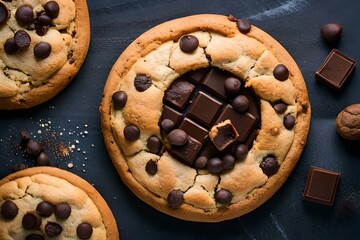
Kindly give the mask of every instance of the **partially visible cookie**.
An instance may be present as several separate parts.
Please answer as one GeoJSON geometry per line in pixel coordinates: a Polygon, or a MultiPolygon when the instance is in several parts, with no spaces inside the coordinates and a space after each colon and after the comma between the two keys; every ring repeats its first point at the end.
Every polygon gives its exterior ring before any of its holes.
{"type": "Polygon", "coordinates": [[[86,0],[58,0],[54,1],[42,0],[22,0],[18,1],[0,1],[0,109],[14,109],[29,108],[49,100],[66,87],[76,75],[84,61],[89,47],[90,37],[90,27],[88,10],[86,0]]]}
{"type": "Polygon", "coordinates": [[[83,179],[67,171],[51,167],[34,167],[11,174],[0,181],[0,239],[75,239],[92,239],[96,240],[101,239],[115,240],[119,239],[119,235],[116,222],[112,213],[106,202],[96,190],[96,189],[83,179]]]}

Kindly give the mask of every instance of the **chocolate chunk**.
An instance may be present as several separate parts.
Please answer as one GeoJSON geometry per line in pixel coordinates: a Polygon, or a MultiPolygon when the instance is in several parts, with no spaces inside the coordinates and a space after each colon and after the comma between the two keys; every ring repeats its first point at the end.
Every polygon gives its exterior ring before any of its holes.
{"type": "Polygon", "coordinates": [[[18,208],[16,204],[13,201],[9,200],[5,200],[1,206],[1,212],[0,212],[4,219],[5,218],[6,220],[10,220],[14,219],[17,216],[18,212],[18,208]]]}
{"type": "Polygon", "coordinates": [[[179,207],[183,202],[184,201],[184,197],[182,192],[178,189],[174,190],[173,190],[168,194],[167,201],[170,207],[175,208],[179,207]]]}
{"type": "Polygon", "coordinates": [[[34,230],[40,227],[42,221],[41,218],[38,214],[29,212],[23,216],[22,223],[22,225],[25,229],[30,230],[34,230]]]}
{"type": "Polygon", "coordinates": [[[231,192],[225,189],[220,189],[222,190],[217,191],[214,196],[216,201],[217,202],[221,204],[228,205],[230,204],[233,196],[231,192]]]}
{"type": "Polygon", "coordinates": [[[44,240],[44,237],[40,235],[36,234],[31,234],[27,236],[26,236],[25,240],[44,240]]]}
{"type": "Polygon", "coordinates": [[[237,78],[233,77],[230,77],[225,80],[224,85],[225,92],[229,94],[235,94],[239,92],[242,84],[241,85],[241,81],[237,78]]]}
{"type": "Polygon", "coordinates": [[[146,172],[151,175],[155,175],[157,172],[157,163],[155,161],[151,160],[149,160],[146,165],[145,168],[146,172]]]}
{"type": "Polygon", "coordinates": [[[170,149],[170,154],[174,156],[185,163],[189,165],[192,165],[198,154],[202,146],[200,142],[190,136],[189,136],[188,140],[186,144],[182,146],[173,146],[171,150],[170,149]]]}
{"type": "Polygon", "coordinates": [[[126,140],[130,141],[134,141],[138,139],[139,139],[140,135],[140,131],[139,128],[134,125],[129,125],[124,128],[124,136],[126,140]]]}
{"type": "Polygon", "coordinates": [[[49,26],[45,26],[37,25],[35,27],[36,33],[40,36],[44,36],[47,32],[49,28],[49,26]]]}
{"type": "Polygon", "coordinates": [[[50,160],[48,156],[45,152],[41,152],[36,158],[35,160],[35,164],[33,165],[38,166],[50,166],[50,160]]]}
{"type": "Polygon", "coordinates": [[[45,26],[49,26],[51,23],[52,19],[46,14],[42,14],[38,16],[37,20],[40,25],[45,26]]]}
{"type": "Polygon", "coordinates": [[[18,8],[15,13],[15,17],[18,22],[25,25],[30,24],[34,22],[34,15],[33,10],[30,6],[26,5],[23,5],[18,8]]]}
{"type": "Polygon", "coordinates": [[[150,137],[147,142],[147,146],[150,152],[156,154],[160,152],[158,151],[160,151],[162,147],[162,143],[161,140],[156,136],[154,135],[150,137]]]}
{"type": "Polygon", "coordinates": [[[36,210],[39,215],[43,217],[47,217],[51,216],[54,211],[54,206],[50,203],[46,201],[43,201],[41,202],[37,205],[36,210]]]}
{"type": "Polygon", "coordinates": [[[190,108],[188,112],[188,115],[208,127],[210,127],[215,117],[221,108],[222,107],[222,103],[211,97],[202,92],[199,92],[190,108]]]}
{"type": "Polygon", "coordinates": [[[90,239],[92,235],[93,231],[93,229],[91,225],[88,223],[84,222],[78,225],[76,230],[77,236],[81,239],[90,239]]]}
{"type": "Polygon", "coordinates": [[[65,220],[66,219],[70,216],[71,212],[71,208],[69,204],[64,202],[63,203],[59,203],[54,206],[54,213],[57,218],[61,220],[65,220]]]}
{"type": "Polygon", "coordinates": [[[172,105],[180,110],[183,110],[188,103],[191,96],[195,87],[195,86],[187,81],[182,79],[179,79],[174,82],[170,86],[165,93],[164,99],[167,104],[171,104],[172,105]]]}
{"type": "Polygon", "coordinates": [[[224,169],[225,170],[229,170],[233,169],[235,165],[235,161],[236,161],[234,156],[230,154],[228,154],[222,157],[222,158],[224,169]]]}
{"type": "Polygon", "coordinates": [[[116,92],[112,95],[112,99],[115,109],[123,109],[121,108],[125,107],[127,100],[127,96],[126,92],[122,91],[118,91],[116,92]]]}
{"type": "Polygon", "coordinates": [[[181,37],[179,45],[181,50],[186,53],[190,53],[196,50],[199,45],[199,41],[195,36],[191,35],[186,35],[182,37],[181,37]]]}
{"type": "Polygon", "coordinates": [[[28,143],[30,139],[30,135],[29,132],[25,131],[20,131],[20,135],[21,139],[19,146],[20,144],[20,147],[25,148],[28,143]]]}
{"type": "Polygon", "coordinates": [[[188,141],[188,136],[186,132],[180,129],[173,129],[168,135],[168,139],[171,145],[176,146],[181,146],[185,145],[188,141]]]}
{"type": "Polygon", "coordinates": [[[237,18],[234,16],[230,14],[228,17],[228,20],[232,22],[237,22],[237,18]]]}
{"type": "Polygon", "coordinates": [[[211,130],[209,134],[210,138],[214,144],[216,148],[220,151],[224,150],[224,149],[232,143],[236,141],[239,135],[237,131],[233,125],[230,120],[225,120],[225,121],[218,124],[214,126],[211,130]]]}
{"type": "Polygon", "coordinates": [[[62,230],[62,226],[57,223],[53,222],[48,222],[45,226],[45,231],[47,236],[51,238],[54,237],[59,236],[61,234],[62,230]]]}
{"type": "Polygon", "coordinates": [[[342,26],[341,24],[333,23],[328,23],[330,24],[325,24],[321,29],[321,35],[322,37],[328,44],[333,45],[337,44],[340,40],[342,36],[342,26]]]}
{"type": "Polygon", "coordinates": [[[353,71],[356,65],[356,61],[347,56],[338,50],[334,48],[329,54],[326,59],[320,67],[315,74],[316,78],[323,83],[335,90],[340,90],[341,88],[348,79],[350,75],[353,71]]]}
{"type": "Polygon", "coordinates": [[[173,121],[169,119],[165,119],[161,122],[161,126],[163,130],[167,133],[168,133],[173,129],[175,125],[173,121]]]}
{"type": "Polygon", "coordinates": [[[48,2],[43,6],[46,13],[49,17],[53,18],[53,19],[58,17],[60,8],[59,7],[58,3],[55,1],[50,1],[48,2]]]}
{"type": "Polygon", "coordinates": [[[248,153],[248,147],[244,144],[240,144],[235,148],[234,155],[236,160],[241,160],[245,159],[248,153]]]}
{"type": "Polygon", "coordinates": [[[203,156],[201,156],[195,160],[194,164],[195,168],[202,169],[206,167],[207,165],[207,161],[208,161],[207,157],[203,156]]]}
{"type": "Polygon", "coordinates": [[[42,146],[37,142],[31,139],[30,139],[27,144],[26,147],[26,152],[30,157],[34,157],[38,156],[41,152],[42,150],[42,146]]]}
{"type": "Polygon", "coordinates": [[[17,172],[25,169],[28,168],[28,165],[24,163],[19,163],[15,164],[12,168],[12,172],[17,172]]]}
{"type": "Polygon", "coordinates": [[[210,173],[216,174],[221,173],[224,169],[224,164],[222,160],[219,158],[216,157],[209,159],[207,163],[207,169],[208,169],[210,173]]]}
{"type": "Polygon", "coordinates": [[[17,48],[21,48],[21,49],[29,47],[30,43],[31,43],[31,39],[29,35],[26,31],[22,30],[19,30],[15,33],[14,38],[15,43],[17,47],[17,48]]]}
{"type": "Polygon", "coordinates": [[[244,111],[248,110],[250,104],[248,99],[247,97],[243,95],[240,95],[233,99],[232,105],[234,109],[240,112],[246,112],[244,111]]]}
{"type": "Polygon", "coordinates": [[[273,73],[274,77],[278,80],[283,81],[287,80],[289,76],[289,71],[285,65],[281,64],[278,65],[274,68],[273,73]]]}
{"type": "Polygon", "coordinates": [[[285,113],[287,109],[287,105],[283,103],[278,103],[274,105],[274,108],[276,112],[280,114],[285,113]]]}
{"type": "Polygon", "coordinates": [[[228,73],[223,71],[216,68],[211,68],[211,69],[205,78],[203,82],[203,86],[216,95],[222,99],[226,99],[227,95],[225,91],[225,87],[224,87],[226,79],[227,79],[232,76],[228,73]]]}
{"type": "Polygon", "coordinates": [[[260,162],[260,167],[264,173],[265,174],[269,177],[276,173],[278,171],[279,167],[279,165],[277,159],[273,156],[269,155],[269,156],[264,157],[261,163],[260,162]]]}
{"type": "Polygon", "coordinates": [[[142,92],[143,92],[149,88],[150,88],[152,84],[152,80],[148,77],[140,74],[136,76],[134,80],[134,85],[137,91],[142,92]]]}
{"type": "Polygon", "coordinates": [[[244,19],[238,19],[237,22],[237,26],[240,32],[244,34],[249,33],[251,29],[251,24],[248,20],[244,19]]]}
{"type": "Polygon", "coordinates": [[[176,126],[180,121],[182,117],[182,114],[175,110],[170,107],[169,107],[165,105],[163,108],[162,119],[168,119],[172,121],[174,125],[172,127],[176,126]]]}
{"type": "Polygon", "coordinates": [[[289,114],[285,116],[283,122],[284,120],[284,125],[286,129],[290,130],[294,127],[296,119],[295,121],[295,117],[289,114]]]}
{"type": "Polygon", "coordinates": [[[40,42],[36,44],[34,48],[34,53],[35,57],[36,57],[40,59],[44,59],[48,57],[51,53],[51,45],[49,43],[45,42],[40,42]]]}
{"type": "Polygon", "coordinates": [[[203,69],[194,70],[187,73],[186,72],[185,78],[189,80],[191,82],[196,85],[200,84],[204,78],[205,74],[209,71],[208,70],[207,68],[201,68],[203,69]]]}
{"type": "Polygon", "coordinates": [[[6,6],[2,3],[0,1],[0,26],[4,24],[9,19],[10,15],[9,11],[6,6]]]}
{"type": "Polygon", "coordinates": [[[4,50],[7,54],[11,54],[15,53],[17,49],[17,44],[16,46],[15,40],[14,38],[11,38],[7,39],[4,45],[4,50]]]}
{"type": "Polygon", "coordinates": [[[185,118],[179,125],[179,129],[181,129],[197,140],[201,143],[203,143],[207,138],[208,132],[209,131],[198,124],[188,118],[185,118]]]}
{"type": "Polygon", "coordinates": [[[334,204],[335,197],[337,189],[341,174],[340,173],[312,166],[311,165],[308,175],[305,188],[303,195],[303,199],[309,201],[326,205],[331,206],[334,204]]]}

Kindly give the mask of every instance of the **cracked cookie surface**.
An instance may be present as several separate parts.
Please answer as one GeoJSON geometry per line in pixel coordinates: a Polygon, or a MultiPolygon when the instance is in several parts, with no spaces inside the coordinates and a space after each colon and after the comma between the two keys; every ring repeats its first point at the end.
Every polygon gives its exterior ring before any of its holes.
{"type": "Polygon", "coordinates": [[[279,189],[296,165],[306,141],[310,120],[311,111],[304,80],[295,62],[283,47],[269,35],[252,25],[250,30],[245,33],[240,32],[236,22],[225,16],[205,14],[176,19],[157,26],[140,36],[124,51],[112,68],[107,81],[101,106],[102,128],[106,145],[111,158],[125,184],[140,198],[155,208],[174,217],[192,221],[215,222],[240,216],[251,211],[266,201],[279,189]],[[230,83],[238,80],[223,80],[229,82],[227,87],[218,86],[222,78],[218,77],[213,80],[203,77],[196,80],[182,81],[191,71],[198,75],[209,68],[239,80],[242,86],[240,90],[233,90],[230,83]],[[242,108],[242,99],[236,99],[238,95],[245,95],[250,102],[258,102],[242,108]],[[206,155],[207,143],[216,145],[215,155],[206,155]],[[243,119],[246,114],[248,120],[241,124],[237,124],[238,119],[243,119]],[[248,90],[255,93],[255,100],[249,97],[248,90]],[[179,116],[180,125],[170,116],[179,116]],[[217,142],[213,139],[225,139],[229,143],[217,142]],[[192,127],[189,130],[183,126],[190,123],[192,127]],[[244,124],[249,126],[247,130],[242,129],[244,124]],[[236,92],[235,96],[230,96],[232,91],[236,92]],[[258,108],[259,112],[252,110],[258,108]]]}
{"type": "Polygon", "coordinates": [[[58,0],[54,1],[44,0],[26,0],[22,1],[0,1],[0,7],[9,13],[0,24],[0,109],[11,109],[30,108],[51,99],[68,85],[78,72],[85,59],[88,50],[90,39],[90,29],[87,5],[86,0],[58,0]]]}

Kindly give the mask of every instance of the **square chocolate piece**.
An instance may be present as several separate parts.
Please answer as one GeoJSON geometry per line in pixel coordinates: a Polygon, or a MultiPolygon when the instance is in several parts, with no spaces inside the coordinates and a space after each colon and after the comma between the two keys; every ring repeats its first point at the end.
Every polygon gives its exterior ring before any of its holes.
{"type": "Polygon", "coordinates": [[[332,88],[336,90],[340,90],[343,85],[347,80],[354,69],[356,64],[356,61],[347,56],[338,50],[334,48],[327,57],[324,62],[315,74],[315,77],[320,81],[332,88]]]}
{"type": "Polygon", "coordinates": [[[341,174],[336,172],[312,166],[311,165],[309,171],[305,188],[303,196],[303,199],[309,201],[326,205],[331,206],[333,205],[337,189],[341,174]]]}

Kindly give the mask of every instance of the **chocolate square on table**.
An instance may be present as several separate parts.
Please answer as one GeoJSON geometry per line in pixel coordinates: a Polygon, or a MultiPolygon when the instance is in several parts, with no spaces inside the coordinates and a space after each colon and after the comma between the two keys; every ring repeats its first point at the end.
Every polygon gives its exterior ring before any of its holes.
{"type": "Polygon", "coordinates": [[[304,192],[303,199],[309,201],[326,205],[332,206],[334,202],[337,189],[341,174],[336,172],[316,167],[312,166],[311,165],[308,175],[304,192]]]}
{"type": "Polygon", "coordinates": [[[204,128],[198,124],[186,117],[181,123],[180,123],[178,128],[183,130],[191,136],[197,140],[201,143],[203,143],[206,139],[208,134],[208,130],[204,128]]]}
{"type": "Polygon", "coordinates": [[[169,104],[181,111],[186,107],[189,102],[190,99],[195,88],[195,86],[187,81],[187,80],[182,79],[178,79],[173,83],[172,84],[165,93],[164,100],[166,104],[169,104]]]}
{"type": "Polygon", "coordinates": [[[348,79],[350,75],[353,71],[356,65],[356,61],[347,56],[338,50],[334,48],[329,54],[326,59],[318,70],[315,74],[315,76],[318,80],[322,82],[328,86],[336,90],[340,90],[341,88],[348,79]]]}

